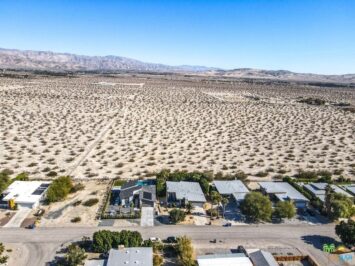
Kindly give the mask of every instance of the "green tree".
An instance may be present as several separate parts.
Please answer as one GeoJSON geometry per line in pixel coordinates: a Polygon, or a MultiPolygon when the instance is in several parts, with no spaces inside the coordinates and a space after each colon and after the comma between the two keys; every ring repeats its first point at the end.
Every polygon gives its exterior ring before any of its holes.
{"type": "Polygon", "coordinates": [[[177,223],[181,222],[185,220],[185,216],[186,216],[185,212],[179,209],[174,209],[169,212],[169,216],[171,221],[176,224],[177,223]]]}
{"type": "Polygon", "coordinates": [[[93,235],[93,248],[96,252],[103,253],[107,253],[112,247],[113,237],[111,232],[107,230],[102,230],[95,232],[93,235]]]}
{"type": "Polygon", "coordinates": [[[326,188],[325,200],[324,207],[325,211],[330,219],[335,220],[339,219],[340,218],[349,218],[353,215],[355,214],[355,209],[353,205],[353,201],[349,198],[342,194],[334,192],[329,185],[326,188]]]}
{"type": "Polygon", "coordinates": [[[222,200],[222,196],[216,191],[212,191],[211,194],[211,199],[213,204],[218,206],[216,208],[217,212],[217,217],[219,217],[219,206],[222,200]]]}
{"type": "Polygon", "coordinates": [[[15,180],[20,181],[28,181],[29,179],[29,174],[27,172],[23,172],[19,174],[15,177],[15,180]]]}
{"type": "Polygon", "coordinates": [[[182,236],[184,237],[179,237],[177,240],[177,244],[176,248],[179,260],[182,266],[194,266],[195,264],[195,262],[193,256],[194,252],[191,240],[186,236],[182,236]]]}
{"type": "Polygon", "coordinates": [[[54,180],[49,187],[47,191],[47,195],[46,197],[49,203],[50,202],[54,202],[59,201],[65,199],[67,195],[72,191],[73,185],[71,177],[67,176],[61,176],[54,180]]]}
{"type": "Polygon", "coordinates": [[[292,201],[280,201],[276,204],[274,212],[275,214],[275,215],[281,219],[284,218],[289,218],[287,219],[293,218],[296,214],[296,209],[292,201]]]}
{"type": "Polygon", "coordinates": [[[0,193],[4,191],[8,186],[10,183],[10,178],[8,174],[6,174],[8,173],[3,171],[1,172],[0,173],[0,193]]]}
{"type": "Polygon", "coordinates": [[[80,248],[79,246],[75,244],[72,244],[68,246],[68,250],[66,255],[65,256],[66,263],[68,266],[72,266],[83,265],[85,260],[87,258],[87,254],[86,256],[84,249],[80,248]]]}
{"type": "Polygon", "coordinates": [[[259,192],[251,192],[246,195],[244,200],[241,204],[241,210],[243,214],[253,221],[257,222],[260,221],[269,221],[271,220],[272,210],[272,204],[269,198],[268,197],[263,195],[259,192]]]}
{"type": "Polygon", "coordinates": [[[101,230],[93,233],[93,249],[97,252],[102,253],[106,253],[112,248],[116,248],[120,245],[124,245],[126,247],[139,247],[145,244],[140,233],[136,231],[123,230],[119,232],[106,230],[101,230]]]}
{"type": "Polygon", "coordinates": [[[336,225],[335,229],[336,233],[344,244],[350,247],[354,247],[355,245],[355,221],[349,219],[348,222],[341,221],[340,224],[336,225]]]}

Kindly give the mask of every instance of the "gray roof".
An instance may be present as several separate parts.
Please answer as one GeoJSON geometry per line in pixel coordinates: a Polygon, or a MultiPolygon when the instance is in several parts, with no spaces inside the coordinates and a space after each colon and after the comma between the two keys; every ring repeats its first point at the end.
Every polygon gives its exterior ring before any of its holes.
{"type": "MultiPolygon", "coordinates": [[[[313,195],[317,197],[323,202],[325,201],[326,188],[328,184],[329,183],[312,183],[304,185],[305,188],[310,191],[313,195]]],[[[352,195],[351,195],[336,185],[332,184],[330,186],[334,192],[342,194],[348,197],[352,197],[352,195]]]]}
{"type": "Polygon", "coordinates": [[[259,182],[260,187],[264,189],[268,194],[273,194],[281,200],[285,200],[302,201],[308,202],[308,199],[304,196],[287,182],[273,182],[269,181],[271,182],[259,182]]]}
{"type": "Polygon", "coordinates": [[[217,191],[221,194],[228,195],[235,193],[248,193],[249,191],[242,181],[238,180],[224,181],[219,181],[217,180],[213,182],[216,187],[217,191]]]}
{"type": "Polygon", "coordinates": [[[174,193],[176,194],[176,198],[177,200],[181,200],[185,199],[192,202],[206,202],[206,199],[201,188],[199,183],[197,182],[189,182],[183,181],[177,182],[167,181],[166,184],[168,193],[174,193]]]}
{"type": "Polygon", "coordinates": [[[201,266],[249,266],[253,266],[253,265],[250,259],[243,253],[233,253],[231,254],[217,254],[207,255],[197,256],[198,265],[201,266]]]}
{"type": "Polygon", "coordinates": [[[249,193],[234,193],[232,194],[236,201],[240,201],[244,200],[245,196],[249,193]]]}
{"type": "Polygon", "coordinates": [[[355,184],[350,184],[352,185],[344,185],[343,187],[349,192],[355,196],[355,184]]]}
{"type": "Polygon", "coordinates": [[[277,266],[279,265],[275,259],[270,252],[265,251],[261,250],[257,250],[259,251],[255,251],[248,254],[255,266],[277,266]]]}
{"type": "Polygon", "coordinates": [[[112,249],[111,249],[109,253],[109,257],[107,262],[107,266],[135,266],[139,265],[148,266],[153,266],[153,251],[152,247],[138,247],[136,248],[126,248],[118,250],[112,249]]]}

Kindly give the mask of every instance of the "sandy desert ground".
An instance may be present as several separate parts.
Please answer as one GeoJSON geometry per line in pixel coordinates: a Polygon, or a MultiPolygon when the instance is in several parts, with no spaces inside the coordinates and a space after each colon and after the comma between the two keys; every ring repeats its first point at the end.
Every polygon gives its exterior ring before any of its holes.
{"type": "Polygon", "coordinates": [[[238,80],[180,76],[175,75],[119,74],[113,75],[81,75],[69,77],[61,77],[30,75],[26,78],[0,77],[0,169],[9,168],[16,172],[29,171],[31,178],[43,178],[66,174],[79,178],[129,178],[144,177],[163,168],[234,173],[242,169],[252,178],[260,172],[267,172],[265,179],[270,179],[279,172],[289,174],[295,173],[299,169],[337,171],[347,177],[355,179],[355,114],[332,105],[316,106],[297,102],[302,98],[314,97],[323,99],[330,103],[345,103],[355,104],[355,87],[326,87],[283,82],[238,80]]]}

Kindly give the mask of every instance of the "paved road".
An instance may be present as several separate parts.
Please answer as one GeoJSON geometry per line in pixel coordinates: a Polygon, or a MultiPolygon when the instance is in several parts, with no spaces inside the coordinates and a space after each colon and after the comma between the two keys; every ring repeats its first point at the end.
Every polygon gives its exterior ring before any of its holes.
{"type": "Polygon", "coordinates": [[[33,230],[17,228],[0,228],[0,241],[6,243],[19,243],[24,247],[30,250],[26,265],[31,266],[35,266],[44,265],[55,256],[55,251],[64,243],[79,239],[83,236],[90,236],[96,231],[100,229],[119,230],[123,229],[140,231],[144,238],[155,236],[161,238],[165,238],[171,235],[181,236],[182,235],[187,235],[192,238],[195,243],[208,245],[209,241],[215,238],[231,244],[230,248],[235,248],[237,245],[245,243],[255,243],[256,248],[259,240],[265,243],[278,243],[297,248],[304,252],[309,254],[317,260],[320,265],[337,265],[327,261],[329,260],[320,249],[323,243],[328,243],[332,240],[337,240],[334,231],[334,225],[319,225],[315,226],[309,225],[253,225],[228,227],[206,226],[176,226],[169,225],[165,226],[125,228],[121,227],[82,227],[78,228],[74,227],[66,228],[38,228],[33,230]]]}

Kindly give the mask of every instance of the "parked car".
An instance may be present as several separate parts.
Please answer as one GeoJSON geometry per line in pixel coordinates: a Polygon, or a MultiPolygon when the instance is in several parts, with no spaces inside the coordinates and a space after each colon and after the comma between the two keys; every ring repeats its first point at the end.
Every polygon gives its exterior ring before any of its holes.
{"type": "Polygon", "coordinates": [[[223,225],[225,227],[231,227],[233,225],[229,222],[223,225]]]}
{"type": "Polygon", "coordinates": [[[169,236],[168,238],[167,236],[166,242],[169,243],[176,243],[177,242],[177,238],[174,236],[169,236]]]}
{"type": "Polygon", "coordinates": [[[161,242],[161,239],[156,237],[150,237],[149,240],[153,242],[161,242]]]}

